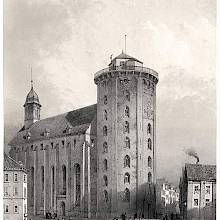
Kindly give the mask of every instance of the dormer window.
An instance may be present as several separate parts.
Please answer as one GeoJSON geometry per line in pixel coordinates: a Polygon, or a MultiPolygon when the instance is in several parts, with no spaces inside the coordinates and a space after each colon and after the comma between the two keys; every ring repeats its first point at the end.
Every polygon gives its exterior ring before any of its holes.
{"type": "Polygon", "coordinates": [[[43,132],[42,131],[41,136],[48,137],[50,134],[50,129],[46,128],[45,128],[43,132]]]}
{"type": "Polygon", "coordinates": [[[26,136],[23,136],[24,139],[29,140],[31,138],[31,134],[28,130],[25,135],[26,136]]]}
{"type": "Polygon", "coordinates": [[[68,134],[70,133],[72,128],[71,127],[67,125],[66,129],[62,132],[68,134]]]}

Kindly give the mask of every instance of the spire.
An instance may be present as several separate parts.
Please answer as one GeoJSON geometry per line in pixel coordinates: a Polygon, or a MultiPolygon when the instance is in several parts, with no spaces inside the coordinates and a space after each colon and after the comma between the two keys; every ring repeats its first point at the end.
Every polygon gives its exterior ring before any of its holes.
{"type": "Polygon", "coordinates": [[[127,35],[125,33],[125,43],[124,41],[125,45],[125,49],[124,47],[125,53],[126,55],[126,39],[127,35]]]}
{"type": "Polygon", "coordinates": [[[32,71],[32,65],[31,67],[31,87],[33,90],[33,84],[32,71]]]}

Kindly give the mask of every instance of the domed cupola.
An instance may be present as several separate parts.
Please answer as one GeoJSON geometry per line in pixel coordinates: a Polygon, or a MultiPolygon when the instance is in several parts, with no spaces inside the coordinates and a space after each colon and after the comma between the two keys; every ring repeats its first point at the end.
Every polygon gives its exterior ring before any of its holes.
{"type": "Polygon", "coordinates": [[[24,123],[25,129],[27,129],[35,122],[40,120],[40,113],[41,105],[39,101],[39,98],[37,94],[34,90],[33,86],[33,82],[31,79],[31,89],[28,94],[26,98],[25,105],[24,103],[25,112],[25,116],[24,123]]]}

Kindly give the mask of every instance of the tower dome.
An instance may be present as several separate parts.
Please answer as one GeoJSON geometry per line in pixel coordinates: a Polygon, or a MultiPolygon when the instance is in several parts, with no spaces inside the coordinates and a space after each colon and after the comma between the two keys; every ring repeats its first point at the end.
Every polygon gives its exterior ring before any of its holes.
{"type": "Polygon", "coordinates": [[[32,85],[31,89],[27,95],[26,100],[24,106],[24,107],[28,104],[32,104],[33,103],[37,104],[41,106],[39,100],[39,98],[36,92],[34,90],[32,85]]]}

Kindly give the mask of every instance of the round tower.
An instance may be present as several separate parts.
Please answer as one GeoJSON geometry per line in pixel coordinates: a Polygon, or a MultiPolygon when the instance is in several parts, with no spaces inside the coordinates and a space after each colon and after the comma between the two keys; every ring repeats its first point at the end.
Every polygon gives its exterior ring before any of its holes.
{"type": "Polygon", "coordinates": [[[40,113],[41,105],[39,101],[39,98],[37,94],[34,90],[33,87],[33,83],[31,86],[31,89],[28,94],[26,98],[25,105],[24,103],[25,112],[24,121],[24,125],[25,129],[27,129],[35,122],[39,120],[40,120],[40,113]]]}
{"type": "Polygon", "coordinates": [[[140,215],[146,217],[151,217],[154,212],[154,205],[155,199],[154,192],[154,185],[156,182],[156,85],[158,81],[158,73],[151,69],[144,67],[142,62],[122,52],[120,55],[111,60],[109,67],[97,72],[94,77],[95,84],[97,85],[97,137],[98,159],[98,176],[97,199],[98,215],[103,216],[118,216],[124,213],[128,216],[140,215]]]}

